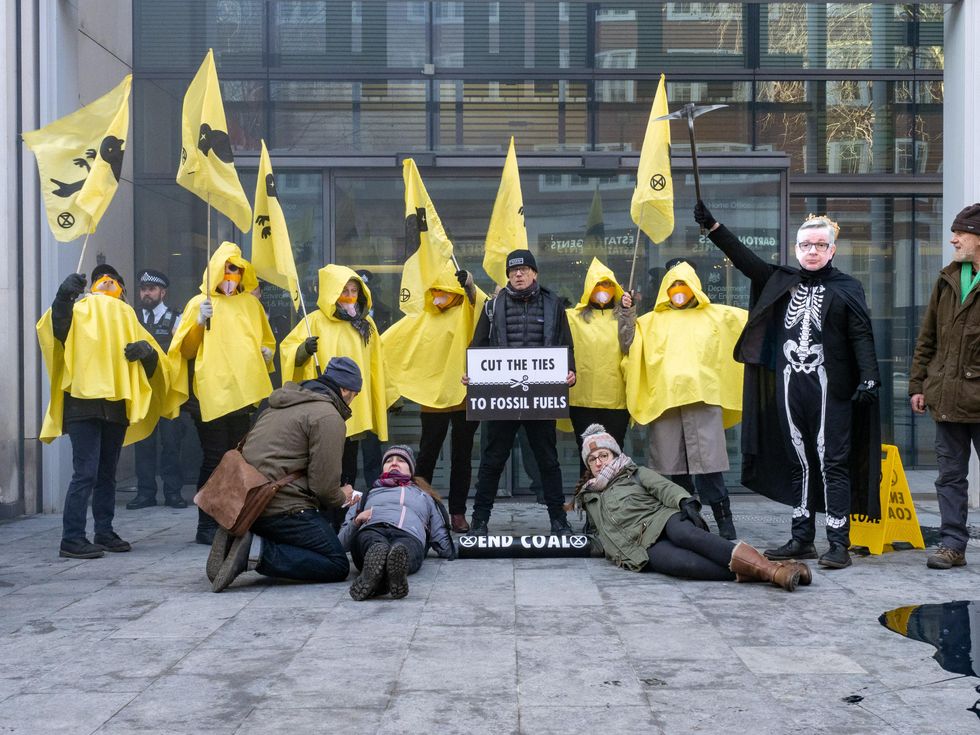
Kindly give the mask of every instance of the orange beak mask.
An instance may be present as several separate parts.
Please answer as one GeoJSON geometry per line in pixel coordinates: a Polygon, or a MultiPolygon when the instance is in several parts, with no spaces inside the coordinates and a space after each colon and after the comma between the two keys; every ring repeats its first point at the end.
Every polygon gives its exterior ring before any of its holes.
{"type": "Polygon", "coordinates": [[[667,288],[667,293],[673,308],[683,308],[688,305],[694,296],[692,289],[686,283],[678,282],[667,288]]]}
{"type": "Polygon", "coordinates": [[[110,276],[104,275],[97,280],[92,286],[91,291],[94,294],[100,294],[110,296],[117,298],[121,298],[122,294],[122,287],[117,281],[110,276]]]}

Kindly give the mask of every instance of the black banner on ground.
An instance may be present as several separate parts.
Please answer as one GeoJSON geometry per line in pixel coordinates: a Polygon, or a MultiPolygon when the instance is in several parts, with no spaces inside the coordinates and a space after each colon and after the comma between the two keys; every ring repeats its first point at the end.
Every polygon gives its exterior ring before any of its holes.
{"type": "Polygon", "coordinates": [[[542,558],[565,557],[588,557],[592,555],[592,545],[587,534],[574,534],[569,536],[547,535],[524,535],[520,536],[502,535],[475,536],[463,535],[458,538],[459,558],[542,558]]]}

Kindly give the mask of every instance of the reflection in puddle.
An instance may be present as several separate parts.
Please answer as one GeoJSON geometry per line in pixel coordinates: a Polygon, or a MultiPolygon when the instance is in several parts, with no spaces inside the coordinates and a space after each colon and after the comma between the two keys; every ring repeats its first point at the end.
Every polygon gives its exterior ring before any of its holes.
{"type": "Polygon", "coordinates": [[[937,649],[933,657],[942,668],[953,673],[970,676],[980,676],[980,601],[954,601],[941,604],[930,604],[902,607],[884,613],[878,618],[881,624],[891,630],[911,639],[929,643],[937,649]]]}

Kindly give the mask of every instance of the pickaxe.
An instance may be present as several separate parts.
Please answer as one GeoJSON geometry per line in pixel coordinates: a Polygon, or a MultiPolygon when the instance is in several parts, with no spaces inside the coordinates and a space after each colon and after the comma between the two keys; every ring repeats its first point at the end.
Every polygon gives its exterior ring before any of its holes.
{"type": "Polygon", "coordinates": [[[683,119],[687,120],[697,201],[702,199],[701,192],[694,129],[694,119],[704,114],[728,106],[722,104],[697,106],[693,103],[688,103],[674,112],[657,118],[656,121],[676,119],[683,119]]]}

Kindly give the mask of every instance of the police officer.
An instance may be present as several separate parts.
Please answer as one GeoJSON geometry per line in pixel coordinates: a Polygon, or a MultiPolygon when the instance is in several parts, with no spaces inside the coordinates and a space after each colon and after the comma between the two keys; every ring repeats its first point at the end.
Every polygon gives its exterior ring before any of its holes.
{"type": "MultiPolygon", "coordinates": [[[[187,423],[184,415],[172,420],[161,418],[153,432],[145,439],[135,444],[135,457],[137,481],[137,495],[126,505],[127,509],[140,509],[156,505],[157,486],[156,477],[158,473],[162,479],[165,505],[175,508],[186,508],[187,504],[181,494],[183,475],[180,458],[180,449],[187,423]]],[[[179,312],[167,306],[165,302],[169,281],[167,275],[157,270],[145,269],[138,274],[139,296],[136,312],[138,321],[155,339],[165,354],[169,348],[173,334],[180,320],[179,312]]]]}

